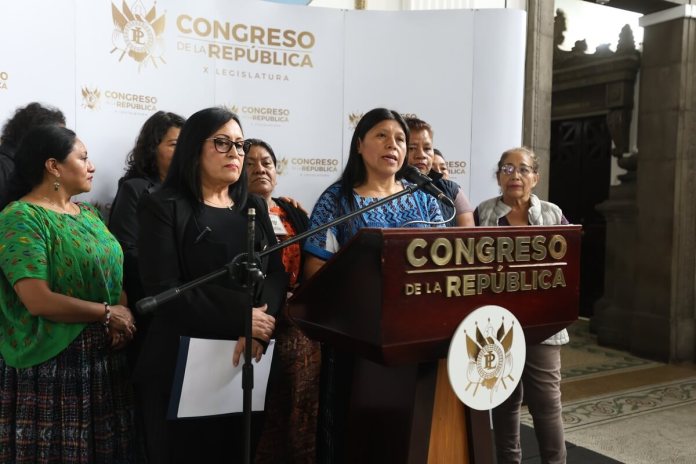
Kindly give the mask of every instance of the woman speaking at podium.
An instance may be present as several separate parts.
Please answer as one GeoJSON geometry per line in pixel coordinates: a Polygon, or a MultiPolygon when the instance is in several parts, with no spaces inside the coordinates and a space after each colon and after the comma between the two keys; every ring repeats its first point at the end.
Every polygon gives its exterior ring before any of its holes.
{"type": "MultiPolygon", "coordinates": [[[[403,178],[406,165],[405,160],[409,129],[400,114],[393,110],[378,108],[367,112],[359,121],[352,137],[348,161],[340,179],[323,192],[316,204],[310,217],[310,228],[315,228],[405,189],[407,184],[403,178]]],[[[436,199],[421,191],[417,191],[412,194],[402,196],[338,225],[309,237],[304,248],[306,253],[305,276],[310,277],[363,227],[389,228],[409,226],[410,221],[423,221],[410,225],[415,227],[442,226],[443,219],[436,199]]],[[[349,394],[351,356],[337,353],[325,346],[322,349],[322,363],[318,438],[317,443],[319,462],[333,462],[333,457],[342,455],[342,444],[339,440],[342,414],[341,408],[349,394]]]]}
{"type": "MultiPolygon", "coordinates": [[[[564,329],[538,345],[528,345],[524,369],[520,383],[507,400],[493,410],[493,420],[498,464],[520,463],[522,455],[520,443],[520,410],[523,394],[532,416],[542,462],[552,464],[566,463],[566,452],[561,411],[560,370],[561,366],[560,347],[569,341],[568,332],[564,329]]],[[[539,180],[537,157],[529,148],[521,147],[505,151],[499,160],[496,176],[502,195],[482,202],[473,213],[478,226],[521,226],[561,225],[569,224],[558,206],[540,199],[531,192],[539,180]]]]}
{"type": "MultiPolygon", "coordinates": [[[[221,268],[247,249],[248,210],[255,207],[257,220],[254,239],[256,251],[277,242],[263,199],[248,194],[244,159],[246,146],[238,116],[222,108],[208,108],[193,114],[182,127],[167,176],[160,191],[143,195],[138,207],[140,234],[138,242],[140,274],[145,292],[152,295],[175,287],[221,268]]],[[[138,383],[145,427],[145,441],[149,463],[198,462],[242,462],[244,434],[242,418],[221,416],[167,421],[166,414],[175,368],[180,336],[219,339],[239,339],[233,361],[238,362],[244,343],[244,313],[253,304],[252,318],[253,354],[259,360],[264,350],[258,340],[268,343],[275,326],[274,316],[279,311],[286,292],[287,278],[278,253],[274,253],[261,266],[266,277],[260,301],[252,301],[247,291],[229,278],[223,277],[184,293],[156,309],[135,369],[134,380],[138,383]]]]}

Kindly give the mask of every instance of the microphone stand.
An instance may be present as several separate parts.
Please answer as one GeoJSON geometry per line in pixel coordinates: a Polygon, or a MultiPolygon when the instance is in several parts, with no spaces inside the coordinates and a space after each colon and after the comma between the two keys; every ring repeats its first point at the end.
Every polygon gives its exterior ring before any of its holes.
{"type": "Polygon", "coordinates": [[[143,298],[136,303],[137,312],[144,315],[153,312],[160,305],[177,297],[183,293],[224,275],[228,275],[232,279],[242,280],[244,273],[239,273],[239,268],[243,265],[246,272],[246,280],[243,284],[249,292],[253,305],[245,311],[245,344],[243,372],[243,409],[245,442],[244,451],[244,463],[251,464],[251,415],[253,380],[253,366],[251,362],[252,330],[252,314],[257,285],[265,278],[257,265],[257,260],[317,233],[344,222],[354,217],[404,195],[411,193],[421,188],[417,185],[406,185],[403,190],[347,214],[320,226],[297,235],[257,253],[254,250],[255,226],[255,211],[252,207],[248,211],[248,224],[247,253],[238,255],[231,261],[221,268],[191,281],[165,291],[153,296],[143,298]]]}
{"type": "MultiPolygon", "coordinates": [[[[158,306],[175,298],[181,294],[217,278],[226,275],[234,276],[238,274],[234,269],[240,265],[241,259],[246,259],[246,253],[235,257],[232,261],[221,268],[176,287],[164,291],[156,295],[143,298],[136,303],[137,312],[144,315],[151,313],[156,310],[158,306]]],[[[399,197],[413,192],[419,188],[415,185],[407,185],[405,189],[338,218],[330,222],[287,239],[272,246],[261,252],[255,254],[259,258],[284,248],[292,244],[300,241],[312,235],[344,222],[356,216],[379,206],[399,197]]]]}
{"type": "MultiPolygon", "coordinates": [[[[251,304],[245,313],[245,320],[244,324],[245,332],[244,362],[242,372],[243,404],[244,439],[244,463],[250,464],[251,460],[251,427],[252,393],[254,381],[253,375],[252,354],[252,314],[255,301],[257,287],[263,281],[264,277],[262,272],[257,265],[255,259],[246,259],[245,265],[246,271],[246,285],[249,293],[251,304]]],[[[255,228],[255,208],[249,208],[248,213],[247,256],[254,256],[255,228]]]]}

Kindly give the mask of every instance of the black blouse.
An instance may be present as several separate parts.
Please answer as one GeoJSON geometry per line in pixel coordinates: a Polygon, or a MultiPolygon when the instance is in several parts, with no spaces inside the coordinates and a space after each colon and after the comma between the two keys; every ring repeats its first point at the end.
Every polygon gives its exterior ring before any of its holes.
{"type": "MultiPolygon", "coordinates": [[[[213,207],[205,205],[199,215],[192,216],[187,226],[184,236],[184,242],[189,245],[184,248],[184,259],[188,264],[189,271],[192,275],[201,276],[223,267],[239,255],[247,253],[247,239],[248,221],[247,216],[239,211],[213,207]]],[[[280,253],[274,253],[268,262],[267,273],[283,272],[284,268],[280,259],[280,253]]],[[[264,241],[263,231],[258,225],[255,229],[255,251],[260,252],[266,245],[271,245],[264,241]]],[[[216,284],[239,291],[245,291],[233,282],[231,278],[223,277],[216,280],[216,284]]]]}
{"type": "MultiPolygon", "coordinates": [[[[153,295],[183,284],[222,267],[238,254],[246,251],[247,221],[247,209],[253,206],[257,210],[256,242],[259,249],[276,243],[269,217],[260,198],[250,195],[247,207],[239,211],[205,207],[195,212],[187,202],[174,192],[163,189],[152,194],[144,195],[138,206],[140,233],[138,244],[140,273],[146,295],[153,295]]],[[[284,300],[288,279],[281,262],[280,251],[270,255],[262,267],[265,277],[258,301],[252,302],[248,292],[223,277],[183,293],[176,298],[159,306],[155,312],[134,373],[135,380],[158,383],[168,394],[174,372],[180,336],[221,339],[235,339],[244,334],[244,311],[252,305],[268,304],[267,313],[277,316],[284,300]]]]}

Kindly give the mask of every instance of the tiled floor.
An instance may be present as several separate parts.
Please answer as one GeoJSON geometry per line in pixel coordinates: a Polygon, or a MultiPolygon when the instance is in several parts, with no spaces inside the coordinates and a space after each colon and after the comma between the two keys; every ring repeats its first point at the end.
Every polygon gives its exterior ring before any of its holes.
{"type": "Polygon", "coordinates": [[[596,337],[589,332],[589,321],[580,320],[568,329],[572,340],[562,348],[562,395],[564,403],[605,394],[683,379],[696,376],[696,365],[692,364],[677,365],[657,362],[641,358],[625,352],[597,345],[596,337]]]}
{"type": "MultiPolygon", "coordinates": [[[[655,463],[696,463],[696,400],[696,365],[669,365],[639,358],[624,352],[598,346],[594,336],[588,332],[588,321],[580,321],[570,329],[571,342],[562,349],[563,374],[562,393],[567,441],[577,446],[569,445],[568,463],[600,462],[655,463]]],[[[531,417],[526,412],[522,417],[522,423],[531,426],[531,417]]],[[[527,429],[527,446],[534,441],[533,432],[527,429]]],[[[535,462],[533,457],[526,462],[535,462]]]]}
{"type": "Polygon", "coordinates": [[[609,393],[618,392],[650,385],[676,381],[696,376],[696,366],[692,365],[663,365],[644,369],[625,372],[608,373],[603,376],[581,379],[571,379],[562,382],[562,398],[565,403],[609,393]]]}

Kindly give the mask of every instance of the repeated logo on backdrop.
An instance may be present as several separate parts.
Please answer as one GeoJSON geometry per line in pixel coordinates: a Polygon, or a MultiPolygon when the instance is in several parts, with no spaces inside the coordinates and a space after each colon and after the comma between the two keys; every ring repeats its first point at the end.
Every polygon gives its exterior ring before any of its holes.
{"type": "Polygon", "coordinates": [[[270,125],[278,125],[289,122],[290,114],[290,110],[287,108],[271,107],[249,106],[242,106],[240,110],[242,115],[255,122],[270,125]]]}
{"type": "Polygon", "coordinates": [[[8,88],[9,74],[5,71],[0,71],[0,90],[7,90],[8,88]]]}
{"type": "Polygon", "coordinates": [[[91,88],[87,86],[82,86],[81,93],[83,98],[82,107],[87,109],[94,110],[98,109],[101,93],[99,89],[95,87],[91,88]]]}
{"type": "Polygon", "coordinates": [[[348,115],[348,119],[349,127],[354,131],[357,126],[358,122],[359,122],[363,115],[363,113],[352,113],[348,115]]]}
{"type": "Polygon", "coordinates": [[[341,166],[340,162],[337,158],[321,157],[294,157],[290,158],[278,158],[277,163],[276,170],[279,175],[290,173],[301,176],[322,177],[329,175],[337,174],[341,166]]]}
{"type": "Polygon", "coordinates": [[[465,175],[466,173],[467,161],[446,161],[447,168],[450,175],[465,175]]]}
{"type": "Polygon", "coordinates": [[[112,36],[113,48],[110,53],[117,53],[120,63],[126,56],[138,63],[138,70],[150,64],[157,68],[159,64],[165,64],[164,56],[164,40],[163,35],[165,27],[165,15],[157,16],[155,4],[147,11],[141,0],[137,0],[129,6],[124,0],[120,9],[112,3],[112,14],[114,25],[112,36]]]}
{"type": "Polygon", "coordinates": [[[277,159],[276,170],[279,175],[283,175],[288,164],[288,160],[286,158],[282,158],[278,160],[277,159]]]}
{"type": "Polygon", "coordinates": [[[286,108],[267,106],[243,105],[224,105],[222,106],[242,117],[247,121],[250,121],[255,124],[264,125],[277,126],[290,122],[290,109],[286,108]]]}
{"type": "Polygon", "coordinates": [[[99,110],[104,106],[118,112],[142,114],[149,114],[157,110],[157,104],[158,100],[156,96],[140,94],[126,91],[108,89],[103,91],[95,86],[88,86],[86,85],[81,87],[82,101],[82,107],[94,111],[99,110]]]}

